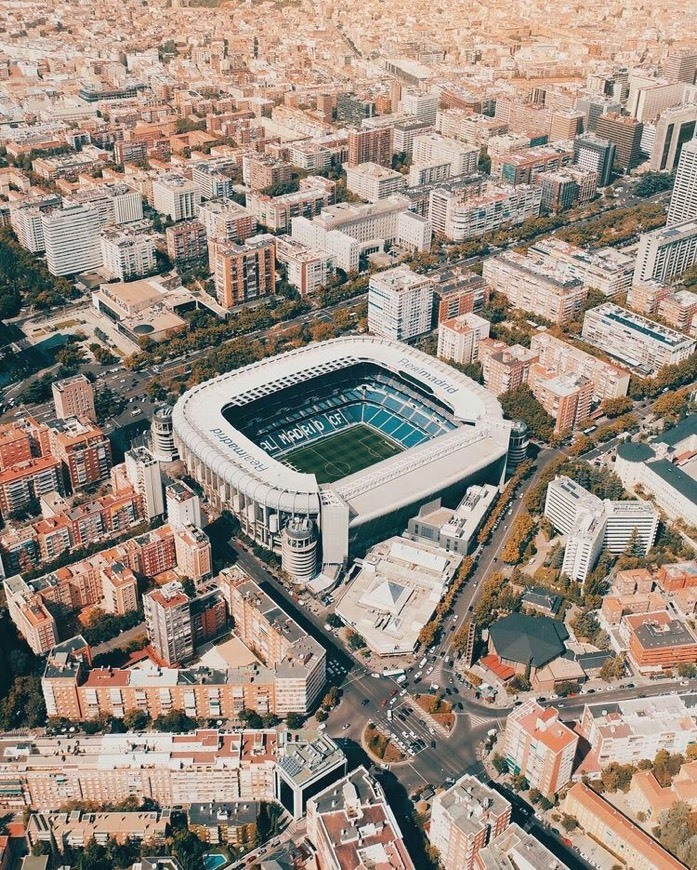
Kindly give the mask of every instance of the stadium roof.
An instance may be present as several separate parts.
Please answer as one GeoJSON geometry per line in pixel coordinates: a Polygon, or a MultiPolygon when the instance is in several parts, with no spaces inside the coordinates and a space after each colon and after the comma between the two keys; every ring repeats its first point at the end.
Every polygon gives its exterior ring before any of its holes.
{"type": "Polygon", "coordinates": [[[417,384],[452,409],[453,416],[463,425],[428,442],[380,462],[325,488],[339,493],[355,513],[373,509],[381,513],[379,501],[387,498],[410,504],[416,494],[432,486],[434,479],[448,481],[462,478],[462,469],[483,467],[501,455],[503,441],[508,445],[508,427],[497,399],[483,387],[450,366],[404,344],[366,336],[354,336],[317,343],[248,365],[192,388],[179,399],[173,411],[173,427],[178,439],[204,464],[235,489],[280,510],[302,514],[320,512],[320,488],[314,475],[298,472],[275,459],[230,424],[221,413],[227,406],[242,406],[286,387],[363,362],[374,363],[417,384]],[[389,483],[389,494],[382,488],[389,483]]]}
{"type": "Polygon", "coordinates": [[[502,660],[515,662],[539,668],[563,654],[566,648],[564,642],[569,636],[564,624],[560,621],[545,617],[528,616],[518,613],[513,613],[490,626],[489,633],[496,652],[502,660]]]}

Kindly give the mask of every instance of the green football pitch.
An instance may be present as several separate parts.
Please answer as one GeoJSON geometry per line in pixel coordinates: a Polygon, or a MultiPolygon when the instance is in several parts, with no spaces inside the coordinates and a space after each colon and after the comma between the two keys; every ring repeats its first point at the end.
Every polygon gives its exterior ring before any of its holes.
{"type": "Polygon", "coordinates": [[[347,429],[329,436],[315,443],[291,451],[282,457],[282,461],[299,472],[315,474],[319,483],[330,483],[359,471],[377,462],[402,452],[402,448],[375,430],[364,424],[357,424],[347,429]]]}

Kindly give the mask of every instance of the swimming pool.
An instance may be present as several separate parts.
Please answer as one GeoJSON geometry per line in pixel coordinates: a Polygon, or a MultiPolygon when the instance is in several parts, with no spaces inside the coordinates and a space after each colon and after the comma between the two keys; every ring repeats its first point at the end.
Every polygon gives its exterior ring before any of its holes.
{"type": "Polygon", "coordinates": [[[219,853],[210,853],[203,856],[203,860],[204,870],[218,870],[229,862],[226,856],[219,853]]]}

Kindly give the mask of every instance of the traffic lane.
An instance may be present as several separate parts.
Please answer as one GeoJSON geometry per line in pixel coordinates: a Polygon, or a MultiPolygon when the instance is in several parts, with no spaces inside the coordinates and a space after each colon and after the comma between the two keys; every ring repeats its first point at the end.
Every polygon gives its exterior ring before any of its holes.
{"type": "Polygon", "coordinates": [[[681,686],[679,681],[664,682],[659,680],[655,684],[644,686],[636,686],[630,689],[621,689],[574,696],[572,698],[546,699],[540,702],[543,706],[552,706],[559,710],[560,718],[567,721],[572,721],[579,717],[587,705],[598,706],[624,700],[631,700],[641,697],[653,697],[668,694],[690,696],[694,697],[697,692],[697,680],[689,680],[689,686],[681,686]]]}

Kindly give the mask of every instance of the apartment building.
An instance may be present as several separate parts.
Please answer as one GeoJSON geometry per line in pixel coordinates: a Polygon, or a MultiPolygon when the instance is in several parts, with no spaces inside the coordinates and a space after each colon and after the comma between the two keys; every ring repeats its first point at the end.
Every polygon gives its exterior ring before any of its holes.
{"type": "Polygon", "coordinates": [[[290,182],[292,170],[291,164],[266,154],[251,153],[243,155],[242,164],[242,173],[245,184],[253,191],[261,191],[265,189],[290,182]]]}
{"type": "Polygon", "coordinates": [[[587,297],[588,289],[563,265],[535,255],[524,256],[513,251],[507,251],[484,262],[483,277],[490,287],[506,296],[511,304],[518,308],[538,315],[554,323],[561,324],[573,318],[587,297]]]}
{"type": "Polygon", "coordinates": [[[546,332],[533,334],[530,344],[530,351],[536,354],[539,362],[546,369],[559,375],[572,375],[584,377],[591,383],[591,395],[593,400],[598,402],[627,395],[629,384],[630,372],[614,364],[605,362],[546,332]]]}
{"type": "Polygon", "coordinates": [[[636,167],[641,161],[641,150],[640,146],[643,124],[635,118],[628,115],[623,115],[613,112],[608,112],[600,117],[597,122],[596,131],[598,136],[605,139],[615,145],[615,163],[622,171],[627,172],[636,167]]]}
{"type": "Polygon", "coordinates": [[[99,269],[103,263],[100,242],[102,223],[98,210],[91,206],[65,205],[61,208],[42,212],[41,217],[47,267],[52,275],[59,276],[73,275],[99,269]]]}
{"type": "MultiPolygon", "coordinates": [[[[320,214],[323,208],[333,204],[336,200],[336,182],[319,176],[301,179],[298,191],[277,196],[271,196],[257,192],[248,193],[246,197],[247,211],[252,217],[251,227],[259,224],[274,232],[290,232],[292,219],[299,216],[310,218],[320,214]]],[[[216,236],[209,233],[209,238],[230,238],[230,236],[216,236]]],[[[243,239],[253,234],[249,232],[243,239]]]]}
{"type": "Polygon", "coordinates": [[[484,279],[464,266],[453,266],[440,271],[433,276],[435,280],[434,291],[434,304],[435,322],[439,323],[469,313],[478,313],[488,301],[489,295],[489,289],[484,279]]]}
{"type": "Polygon", "coordinates": [[[523,775],[531,788],[536,788],[546,797],[553,800],[557,792],[570,782],[579,738],[577,734],[559,721],[559,713],[553,708],[544,708],[533,698],[516,709],[508,716],[502,742],[502,753],[511,772],[523,775]]]}
{"type": "MultiPolygon", "coordinates": [[[[74,417],[80,419],[85,419],[95,423],[97,422],[94,400],[94,391],[91,383],[85,375],[79,374],[53,382],[52,387],[52,395],[57,418],[64,419],[74,417]]],[[[0,431],[0,469],[6,467],[3,461],[3,442],[2,431],[0,431]]],[[[16,457],[16,461],[22,461],[30,456],[23,456],[22,458],[16,457]]]]}
{"type": "Polygon", "coordinates": [[[35,254],[45,252],[45,242],[42,217],[45,212],[53,210],[61,205],[61,197],[52,193],[23,199],[10,205],[10,223],[20,244],[25,248],[35,254]]]}
{"type": "Polygon", "coordinates": [[[126,184],[119,182],[110,182],[82,188],[72,192],[63,200],[66,204],[86,206],[96,208],[100,216],[104,228],[143,221],[143,204],[140,192],[126,184]]]}
{"type": "Polygon", "coordinates": [[[662,298],[658,304],[658,315],[674,329],[686,332],[691,326],[697,310],[697,294],[687,290],[679,290],[662,298]]]}
{"type": "Polygon", "coordinates": [[[511,804],[496,791],[469,774],[465,774],[448,789],[437,794],[433,800],[430,825],[428,836],[431,845],[438,849],[440,860],[445,870],[472,870],[478,866],[477,857],[479,852],[508,828],[511,817],[511,804]]]}
{"type": "MultiPolygon", "coordinates": [[[[198,219],[203,227],[207,238],[211,240],[241,242],[254,235],[256,231],[256,221],[255,216],[251,210],[240,205],[232,200],[217,199],[202,203],[199,208],[198,219]]],[[[247,196],[248,201],[255,199],[258,195],[250,192],[247,196]]]]}
{"type": "Polygon", "coordinates": [[[106,845],[109,840],[122,844],[128,841],[149,843],[155,847],[164,845],[169,831],[170,810],[122,812],[87,812],[78,809],[67,812],[43,812],[33,813],[29,818],[26,828],[26,838],[31,847],[43,843],[55,848],[62,853],[66,846],[73,849],[86,847],[93,839],[98,845],[106,845]]]}
{"type": "Polygon", "coordinates": [[[453,108],[440,110],[437,114],[436,121],[436,128],[444,137],[453,138],[480,147],[485,146],[492,137],[503,135],[508,132],[508,124],[503,120],[481,114],[476,114],[464,109],[453,108]]]}
{"type": "Polygon", "coordinates": [[[499,154],[492,157],[490,174],[495,178],[514,186],[522,184],[535,184],[540,176],[545,173],[557,171],[572,164],[574,155],[573,150],[569,148],[545,145],[504,154],[499,154]]]}
{"type": "Polygon", "coordinates": [[[201,529],[203,525],[200,498],[192,488],[182,481],[176,480],[167,485],[165,492],[166,500],[166,512],[168,523],[174,530],[191,525],[201,529]]]}
{"type": "Polygon", "coordinates": [[[172,173],[168,173],[153,179],[152,184],[153,207],[160,213],[169,217],[175,222],[192,219],[197,216],[200,194],[198,187],[194,183],[183,176],[172,173]]]}
{"type": "Polygon", "coordinates": [[[49,454],[11,465],[0,472],[0,514],[6,518],[27,508],[31,501],[39,499],[41,495],[55,491],[62,492],[64,488],[61,460],[49,454]]]}
{"type": "Polygon", "coordinates": [[[169,667],[184,664],[193,657],[194,647],[190,609],[190,599],[179,582],[173,581],[145,595],[143,601],[145,619],[149,640],[159,660],[169,667]]]}
{"type": "Polygon", "coordinates": [[[404,114],[416,117],[431,124],[435,124],[439,103],[439,95],[432,93],[424,93],[412,91],[403,91],[399,104],[398,111],[404,114]]]}
{"type": "Polygon", "coordinates": [[[18,422],[0,424],[0,471],[4,471],[15,466],[28,461],[32,458],[32,440],[29,432],[18,422]]]}
{"type": "Polygon", "coordinates": [[[450,168],[448,172],[448,176],[468,175],[477,171],[480,151],[478,147],[465,145],[455,139],[450,138],[434,132],[415,136],[413,144],[413,165],[422,166],[437,164],[447,164],[450,168]]]}
{"type": "Polygon", "coordinates": [[[163,515],[165,508],[164,504],[162,475],[159,462],[147,448],[141,446],[132,448],[125,453],[123,465],[114,468],[111,477],[115,492],[120,493],[122,489],[132,487],[141,496],[145,517],[150,521],[163,515]]]}
{"type": "Polygon", "coordinates": [[[44,812],[58,810],[70,800],[92,801],[99,804],[116,803],[131,797],[152,800],[163,806],[220,803],[235,801],[280,801],[297,819],[303,815],[308,795],[346,774],[345,755],[329,737],[310,731],[291,734],[284,729],[244,730],[229,732],[208,728],[184,734],[159,733],[88,736],[80,735],[79,753],[72,753],[77,746],[71,739],[40,737],[27,739],[8,738],[3,740],[0,779],[3,806],[14,809],[39,808],[44,812]],[[67,767],[61,759],[62,754],[70,754],[71,762],[67,767]]]}
{"type": "Polygon", "coordinates": [[[430,277],[416,274],[408,266],[398,266],[370,277],[368,293],[368,327],[371,332],[382,337],[397,340],[408,340],[429,331],[431,327],[433,304],[433,282],[430,277]]]}
{"type": "Polygon", "coordinates": [[[240,304],[273,294],[275,290],[275,240],[272,234],[261,234],[249,238],[243,243],[238,244],[230,242],[214,243],[211,249],[211,261],[217,300],[224,308],[230,309],[240,304]]]}
{"type": "Polygon", "coordinates": [[[224,171],[235,165],[231,159],[221,159],[217,160],[196,162],[191,168],[191,180],[197,187],[201,198],[207,200],[231,197],[233,192],[233,182],[232,177],[224,171]]]}
{"type": "MultiPolygon", "coordinates": [[[[394,120],[393,127],[393,152],[396,154],[404,154],[408,156],[412,156],[414,145],[414,141],[417,136],[432,132],[434,128],[431,122],[417,118],[413,116],[403,116],[394,120]]],[[[368,126],[368,122],[364,122],[363,126],[368,126]]]]}
{"type": "Polygon", "coordinates": [[[210,542],[207,535],[199,528],[190,524],[176,528],[175,539],[175,550],[177,562],[177,569],[181,575],[199,581],[210,576],[212,572],[212,558],[210,542]]]}
{"type": "Polygon", "coordinates": [[[634,258],[614,248],[603,248],[595,250],[585,250],[554,237],[550,237],[534,243],[530,248],[531,255],[543,257],[560,263],[567,268],[570,274],[579,280],[587,287],[600,291],[605,297],[611,297],[621,293],[628,292],[631,286],[634,270],[634,258]]]}
{"type": "Polygon", "coordinates": [[[553,370],[549,370],[539,363],[531,365],[528,377],[528,382],[533,394],[545,410],[555,421],[555,433],[569,432],[580,427],[590,416],[593,387],[590,381],[582,375],[570,373],[560,374],[553,370]]]}
{"type": "Polygon", "coordinates": [[[557,213],[589,201],[594,197],[597,187],[597,176],[595,172],[576,168],[567,168],[562,170],[546,172],[536,177],[535,184],[539,186],[541,191],[541,207],[543,211],[557,213]]]}
{"type": "Polygon", "coordinates": [[[660,844],[584,783],[580,782],[574,784],[568,792],[564,802],[564,812],[575,819],[586,834],[628,866],[640,870],[684,870],[684,865],[663,848],[660,844]]]}
{"type": "Polygon", "coordinates": [[[341,779],[336,780],[307,801],[307,834],[316,851],[319,866],[328,870],[343,870],[343,868],[364,866],[367,861],[397,870],[416,870],[404,845],[403,836],[380,785],[368,772],[365,767],[360,766],[341,779]]]}
{"type": "Polygon", "coordinates": [[[449,240],[459,242],[478,237],[502,226],[518,225],[540,213],[541,191],[539,187],[522,184],[515,188],[493,182],[485,182],[476,196],[471,192],[453,190],[444,185],[430,192],[429,217],[435,231],[441,231],[449,240]]]}
{"type": "Polygon", "coordinates": [[[408,183],[406,177],[401,173],[376,163],[363,163],[353,166],[347,163],[346,170],[346,181],[347,189],[362,199],[371,202],[376,202],[402,192],[408,183]]]}
{"type": "Polygon", "coordinates": [[[697,722],[694,709],[686,704],[682,696],[665,694],[644,698],[628,698],[618,701],[610,711],[604,703],[586,704],[579,724],[581,732],[590,745],[593,760],[599,771],[613,761],[622,764],[636,764],[642,759],[653,759],[658,751],[663,749],[672,753],[685,753],[688,746],[697,741],[697,722]]]}
{"type": "Polygon", "coordinates": [[[199,219],[184,220],[165,229],[165,234],[167,249],[167,254],[173,264],[180,268],[186,268],[206,260],[208,255],[207,237],[205,228],[199,219]]]}
{"type": "Polygon", "coordinates": [[[573,140],[576,136],[582,132],[585,114],[579,110],[570,108],[568,109],[558,109],[552,113],[549,137],[549,142],[566,141],[573,140]]]}
{"type": "Polygon", "coordinates": [[[103,231],[100,237],[101,254],[103,263],[102,270],[105,277],[125,281],[152,274],[157,270],[155,237],[140,227],[136,227],[125,229],[117,226],[103,231]]]}
{"type": "Polygon", "coordinates": [[[489,337],[490,322],[472,313],[466,313],[439,323],[437,353],[438,359],[451,360],[459,364],[468,364],[477,361],[480,341],[489,337]]]}
{"type": "Polygon", "coordinates": [[[650,612],[625,616],[622,621],[622,634],[626,638],[628,655],[632,664],[639,673],[646,674],[671,670],[682,664],[697,664],[697,636],[687,623],[664,609],[654,612],[650,612]]]}
{"type": "Polygon", "coordinates": [[[111,443],[105,433],[95,424],[85,418],[81,420],[75,417],[54,421],[49,428],[50,454],[61,462],[65,473],[67,485],[74,491],[81,489],[85,486],[108,478],[112,465],[111,443]]]}
{"type": "Polygon", "coordinates": [[[383,128],[371,129],[352,129],[348,131],[348,145],[347,166],[355,166],[364,163],[374,163],[387,167],[391,166],[393,150],[393,129],[391,125],[383,128]]]}
{"type": "Polygon", "coordinates": [[[479,345],[479,359],[482,364],[484,383],[487,388],[497,396],[514,389],[527,382],[531,366],[538,360],[537,353],[520,345],[509,346],[504,342],[488,338],[481,341],[479,345]]]}
{"type": "Polygon", "coordinates": [[[697,262],[697,220],[693,219],[663,227],[641,235],[636,258],[636,265],[634,275],[634,282],[658,281],[667,282],[693,265],[697,262]]]}
{"type": "Polygon", "coordinates": [[[695,351],[696,341],[690,338],[612,303],[606,303],[586,311],[581,336],[586,342],[597,347],[643,374],[652,374],[665,365],[676,364],[690,356],[695,351]]]}
{"type": "Polygon", "coordinates": [[[276,238],[276,257],[278,262],[285,265],[287,270],[287,281],[304,297],[316,292],[327,284],[335,272],[334,257],[323,251],[311,249],[289,236],[276,238]]]}

